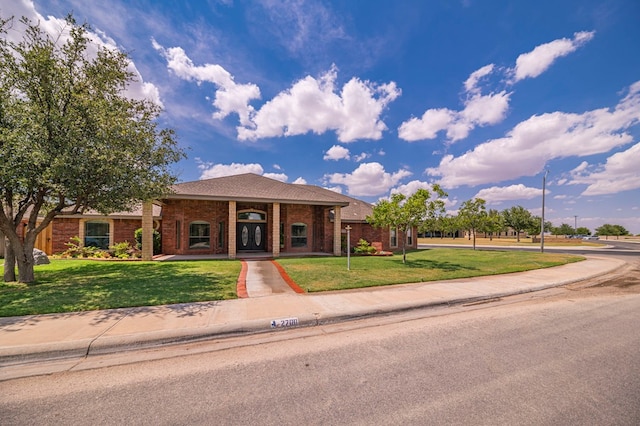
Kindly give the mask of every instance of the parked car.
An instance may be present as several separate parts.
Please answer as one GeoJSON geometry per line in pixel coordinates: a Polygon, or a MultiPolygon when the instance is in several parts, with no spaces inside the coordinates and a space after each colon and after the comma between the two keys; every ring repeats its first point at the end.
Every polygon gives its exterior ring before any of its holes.
{"type": "Polygon", "coordinates": [[[597,236],[585,236],[584,235],[583,240],[599,240],[599,237],[597,236]]]}

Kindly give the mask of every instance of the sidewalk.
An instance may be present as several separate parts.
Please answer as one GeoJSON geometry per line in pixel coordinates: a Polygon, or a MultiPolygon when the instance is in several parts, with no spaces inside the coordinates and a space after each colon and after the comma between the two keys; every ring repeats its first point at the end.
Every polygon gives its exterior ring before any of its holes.
{"type": "MultiPolygon", "coordinates": [[[[261,262],[248,262],[247,286],[251,297],[232,300],[174,305],[46,315],[0,318],[0,367],[39,361],[83,357],[175,343],[270,331],[276,328],[314,326],[362,317],[433,306],[466,303],[545,289],[591,278],[614,271],[624,265],[624,261],[608,258],[590,257],[585,261],[547,269],[512,274],[434,282],[399,285],[357,290],[311,294],[297,294],[292,291],[282,291],[282,282],[275,283],[276,292],[265,291],[264,280],[256,269],[261,262]]],[[[271,279],[282,279],[269,271],[271,279]]]]}

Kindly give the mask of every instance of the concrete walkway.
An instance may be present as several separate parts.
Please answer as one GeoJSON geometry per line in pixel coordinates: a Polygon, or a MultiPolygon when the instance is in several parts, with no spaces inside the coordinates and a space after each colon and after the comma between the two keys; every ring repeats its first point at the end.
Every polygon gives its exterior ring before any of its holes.
{"type": "MultiPolygon", "coordinates": [[[[251,297],[234,300],[59,314],[0,318],[0,366],[68,358],[82,358],[88,356],[167,344],[223,337],[248,333],[266,332],[278,328],[312,326],[362,317],[433,306],[458,304],[535,291],[596,277],[619,269],[625,262],[610,258],[590,257],[585,261],[552,268],[512,274],[465,279],[389,286],[358,290],[309,294],[298,294],[292,291],[270,261],[247,261],[247,291],[251,297]]],[[[0,367],[0,381],[4,377],[0,367]]]]}

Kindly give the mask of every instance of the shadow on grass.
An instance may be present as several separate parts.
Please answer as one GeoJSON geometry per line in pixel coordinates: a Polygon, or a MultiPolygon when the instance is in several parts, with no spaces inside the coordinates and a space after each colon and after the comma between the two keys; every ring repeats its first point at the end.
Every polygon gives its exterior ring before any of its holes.
{"type": "Polygon", "coordinates": [[[476,271],[480,269],[470,266],[464,266],[458,263],[454,263],[446,261],[440,261],[425,259],[408,259],[405,265],[402,264],[402,259],[401,257],[397,259],[389,260],[397,266],[413,269],[436,269],[449,272],[453,272],[463,270],[476,271]]]}
{"type": "MultiPolygon", "coordinates": [[[[36,282],[28,285],[17,284],[14,288],[3,288],[0,292],[0,316],[18,316],[38,314],[54,315],[59,312],[68,312],[72,315],[84,315],[83,311],[139,307],[144,310],[157,305],[173,305],[172,310],[177,310],[181,316],[196,315],[201,308],[181,305],[204,301],[212,301],[236,298],[236,283],[239,270],[229,264],[222,265],[218,268],[212,263],[204,265],[200,262],[153,262],[114,262],[86,261],[74,263],[64,261],[47,269],[36,270],[36,282]]],[[[128,313],[113,312],[103,314],[110,316],[127,315],[128,313]]],[[[108,317],[101,321],[109,321],[108,317]]]]}

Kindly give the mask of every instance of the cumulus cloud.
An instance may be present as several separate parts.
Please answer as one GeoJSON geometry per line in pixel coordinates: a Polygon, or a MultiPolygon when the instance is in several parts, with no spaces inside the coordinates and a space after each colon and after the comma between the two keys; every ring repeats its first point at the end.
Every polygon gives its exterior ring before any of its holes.
{"type": "Polygon", "coordinates": [[[237,84],[231,74],[221,66],[217,64],[207,64],[197,67],[181,47],[165,48],[152,39],[153,47],[163,55],[167,61],[167,66],[177,77],[189,81],[194,81],[198,83],[207,82],[212,83],[217,87],[212,105],[218,109],[212,116],[216,119],[222,119],[233,113],[237,113],[241,125],[251,125],[250,117],[254,112],[254,108],[249,104],[252,100],[261,98],[260,90],[256,84],[237,84]]]}
{"type": "Polygon", "coordinates": [[[197,166],[201,171],[200,179],[205,179],[235,175],[247,173],[252,173],[261,175],[265,172],[261,165],[256,163],[244,164],[240,163],[222,164],[201,163],[197,166]]]}
{"type": "Polygon", "coordinates": [[[263,176],[269,178],[283,182],[287,182],[288,178],[288,177],[286,174],[282,173],[264,173],[263,176]]]}
{"type": "Polygon", "coordinates": [[[307,182],[304,178],[300,177],[299,177],[291,183],[296,184],[307,184],[307,182]]]}
{"type": "Polygon", "coordinates": [[[595,34],[595,31],[588,32],[584,31],[575,33],[572,39],[564,38],[540,45],[535,48],[530,52],[521,55],[517,58],[515,67],[512,71],[514,81],[518,81],[527,78],[533,78],[538,76],[548,69],[556,59],[567,55],[573,52],[593,38],[595,34]]]}
{"type": "Polygon", "coordinates": [[[335,84],[338,70],[333,66],[328,72],[318,78],[308,76],[297,82],[289,89],[280,93],[252,115],[250,124],[242,124],[237,128],[239,140],[256,140],[262,138],[300,135],[308,133],[322,134],[328,131],[336,131],[339,141],[344,143],[362,139],[379,140],[387,127],[380,116],[389,103],[396,99],[401,93],[394,82],[378,85],[368,81],[362,81],[355,77],[346,83],[338,93],[335,84]]]}
{"type": "MultiPolygon", "coordinates": [[[[50,16],[45,17],[36,10],[33,1],[12,1],[2,5],[1,11],[4,17],[14,16],[14,23],[12,30],[1,36],[18,43],[24,36],[23,30],[24,26],[18,23],[20,17],[27,17],[33,24],[38,24],[40,28],[61,46],[70,39],[70,27],[66,20],[50,16]]],[[[124,95],[132,99],[141,100],[148,100],[163,107],[158,88],[151,83],[146,82],[133,61],[129,60],[127,70],[133,74],[135,79],[125,88],[124,95]]],[[[113,51],[121,50],[113,38],[98,29],[94,29],[86,34],[89,41],[86,54],[90,58],[96,58],[99,48],[104,48],[113,51]]]]}
{"type": "Polygon", "coordinates": [[[333,160],[335,161],[343,159],[346,160],[350,159],[350,154],[349,150],[339,145],[334,145],[326,152],[323,158],[325,160],[333,160]]]}
{"type": "Polygon", "coordinates": [[[605,108],[585,112],[581,114],[558,112],[535,115],[515,126],[505,137],[488,141],[458,157],[447,155],[442,159],[438,167],[426,169],[426,173],[431,176],[441,176],[440,183],[446,188],[453,188],[464,185],[472,186],[515,179],[522,176],[533,176],[539,173],[549,160],[574,156],[581,157],[607,152],[612,149],[632,142],[633,138],[626,130],[640,121],[640,82],[631,85],[629,92],[613,109],[605,108]]]}
{"type": "MultiPolygon", "coordinates": [[[[498,204],[504,201],[527,199],[531,199],[542,195],[542,189],[538,188],[527,187],[522,184],[513,185],[504,187],[494,186],[480,190],[473,198],[482,198],[489,204],[498,204]]],[[[548,189],[546,192],[549,193],[548,189]]]]}
{"type": "Polygon", "coordinates": [[[445,131],[448,142],[455,142],[466,138],[473,129],[502,122],[507,114],[512,93],[505,90],[491,91],[487,94],[482,93],[481,84],[494,74],[498,74],[498,79],[503,80],[511,76],[510,85],[525,78],[536,77],[549,68],[556,59],[569,54],[594,37],[594,32],[581,32],[575,34],[573,39],[560,39],[538,46],[531,52],[521,55],[517,58],[515,68],[500,69],[493,64],[487,65],[473,72],[464,83],[464,108],[458,111],[447,108],[435,108],[427,109],[420,118],[413,117],[401,124],[398,129],[399,138],[411,142],[428,139],[435,139],[441,131],[445,131]]]}
{"type": "Polygon", "coordinates": [[[587,164],[583,167],[572,171],[573,179],[568,184],[588,184],[587,188],[583,191],[582,195],[588,196],[610,194],[637,189],[640,189],[640,171],[638,168],[638,159],[640,159],[640,143],[638,143],[624,151],[616,153],[609,157],[604,165],[596,167],[594,171],[587,164]]]}
{"type": "Polygon", "coordinates": [[[375,196],[387,193],[389,189],[398,184],[400,180],[412,174],[409,170],[401,169],[393,173],[389,173],[385,171],[384,166],[376,162],[362,163],[351,173],[343,173],[325,174],[324,179],[327,184],[338,184],[346,186],[348,194],[354,196],[375,196]]]}

